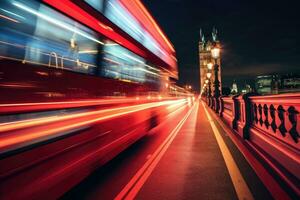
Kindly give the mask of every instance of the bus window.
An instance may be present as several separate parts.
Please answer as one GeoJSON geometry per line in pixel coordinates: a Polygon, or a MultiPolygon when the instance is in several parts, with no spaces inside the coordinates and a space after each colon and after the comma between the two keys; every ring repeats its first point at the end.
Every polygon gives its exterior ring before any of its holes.
{"type": "Polygon", "coordinates": [[[0,13],[7,12],[7,14],[12,13],[9,20],[6,19],[5,26],[1,26],[0,31],[0,38],[1,52],[0,56],[11,57],[27,62],[59,68],[65,69],[78,72],[90,74],[95,74],[98,50],[98,46],[103,44],[98,37],[96,33],[75,21],[42,4],[35,1],[13,0],[5,0],[0,2],[0,13]]]}

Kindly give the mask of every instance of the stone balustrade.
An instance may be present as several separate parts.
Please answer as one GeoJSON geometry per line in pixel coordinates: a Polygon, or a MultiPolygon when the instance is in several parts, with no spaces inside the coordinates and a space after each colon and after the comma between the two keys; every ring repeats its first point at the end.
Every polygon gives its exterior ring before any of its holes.
{"type": "MultiPolygon", "coordinates": [[[[226,124],[232,129],[236,136],[245,142],[263,161],[269,165],[270,169],[278,175],[284,183],[288,185],[298,195],[300,195],[300,111],[300,93],[265,96],[258,96],[250,93],[238,96],[222,97],[219,98],[219,110],[218,114],[222,120],[226,124]]],[[[209,106],[216,111],[216,106],[209,106]]],[[[212,97],[211,102],[216,102],[212,97]]]]}

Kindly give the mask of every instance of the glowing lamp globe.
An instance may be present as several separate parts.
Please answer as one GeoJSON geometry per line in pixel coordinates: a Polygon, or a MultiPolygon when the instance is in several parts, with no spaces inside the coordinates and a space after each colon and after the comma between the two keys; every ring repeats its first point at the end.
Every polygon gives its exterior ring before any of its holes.
{"type": "Polygon", "coordinates": [[[210,72],[206,74],[207,78],[210,79],[212,75],[212,72],[211,74],[210,72]]]}
{"type": "Polygon", "coordinates": [[[211,54],[214,59],[215,59],[219,58],[220,54],[220,48],[215,47],[211,50],[211,54]]]}
{"type": "Polygon", "coordinates": [[[207,68],[210,70],[211,70],[213,66],[213,62],[212,64],[211,62],[207,64],[207,68]]]}

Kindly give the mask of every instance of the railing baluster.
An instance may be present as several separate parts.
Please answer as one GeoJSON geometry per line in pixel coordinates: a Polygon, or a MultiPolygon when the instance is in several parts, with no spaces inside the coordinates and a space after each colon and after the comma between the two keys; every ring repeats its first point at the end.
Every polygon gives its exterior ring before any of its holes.
{"type": "Polygon", "coordinates": [[[285,126],[285,118],[284,114],[285,116],[285,111],[283,107],[280,105],[277,110],[278,111],[278,115],[280,122],[280,124],[278,128],[281,134],[281,135],[285,137],[287,130],[285,126]]]}
{"type": "Polygon", "coordinates": [[[262,108],[261,104],[258,105],[258,109],[259,113],[258,111],[259,115],[259,123],[261,127],[263,123],[262,109],[262,108]]]}
{"type": "Polygon", "coordinates": [[[297,115],[299,115],[299,113],[295,108],[294,106],[290,106],[288,110],[288,119],[290,120],[286,120],[290,122],[290,126],[292,127],[286,127],[290,130],[287,132],[289,132],[293,140],[297,143],[298,143],[299,139],[299,133],[297,129],[297,115]]]}
{"type": "Polygon", "coordinates": [[[276,133],[277,126],[276,123],[276,110],[272,104],[270,107],[270,116],[272,120],[271,123],[271,127],[274,133],[276,133]]]}
{"type": "Polygon", "coordinates": [[[267,105],[265,104],[263,107],[264,115],[265,119],[264,120],[264,124],[267,129],[269,129],[270,124],[269,123],[269,118],[268,120],[269,116],[269,109],[267,105]]]}

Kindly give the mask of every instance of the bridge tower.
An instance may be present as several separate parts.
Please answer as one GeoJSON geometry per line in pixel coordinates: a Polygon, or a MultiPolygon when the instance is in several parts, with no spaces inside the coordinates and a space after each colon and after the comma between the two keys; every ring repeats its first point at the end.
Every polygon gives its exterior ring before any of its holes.
{"type": "MultiPolygon", "coordinates": [[[[202,29],[200,29],[200,33],[199,50],[200,79],[200,94],[206,79],[206,74],[208,71],[207,63],[214,63],[214,61],[211,55],[211,49],[215,46],[221,47],[219,39],[218,41],[217,29],[213,28],[212,34],[212,38],[206,39],[205,35],[202,31],[202,29]]],[[[221,73],[222,69],[221,64],[221,59],[220,56],[217,60],[217,63],[219,66],[218,78],[220,82],[220,90],[222,93],[222,84],[221,73]]],[[[211,81],[213,82],[215,79],[215,75],[213,71],[210,72],[212,72],[211,81]]]]}

